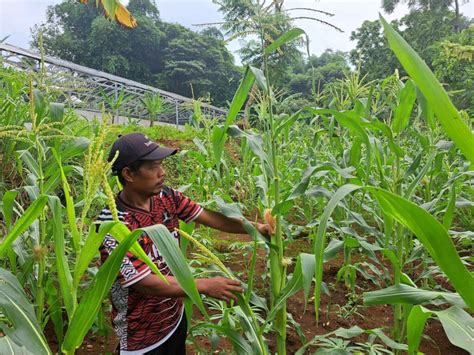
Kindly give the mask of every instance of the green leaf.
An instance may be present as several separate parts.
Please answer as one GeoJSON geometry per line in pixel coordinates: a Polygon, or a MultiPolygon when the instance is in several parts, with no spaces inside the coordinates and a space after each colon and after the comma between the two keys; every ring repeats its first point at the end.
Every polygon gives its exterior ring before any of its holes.
{"type": "Polygon", "coordinates": [[[315,268],[315,259],[313,254],[302,253],[298,256],[295,269],[291,278],[285,286],[277,300],[276,299],[270,312],[267,316],[265,323],[271,322],[283,305],[285,305],[287,299],[303,288],[304,292],[305,304],[307,302],[315,268]]]}
{"type": "Polygon", "coordinates": [[[392,122],[392,128],[395,133],[399,133],[405,129],[408,125],[410,116],[411,115],[416,98],[416,94],[415,87],[412,80],[408,80],[405,85],[401,91],[400,95],[399,104],[396,108],[394,114],[394,118],[392,122]]]}
{"type": "Polygon", "coordinates": [[[225,121],[224,126],[219,132],[213,132],[212,138],[213,154],[215,158],[215,163],[219,164],[222,156],[227,134],[227,128],[232,125],[237,116],[245,102],[247,98],[249,92],[252,87],[255,80],[255,76],[248,66],[247,67],[244,76],[234,96],[231,104],[225,121]]]}
{"type": "Polygon", "coordinates": [[[406,71],[415,82],[422,93],[441,124],[448,137],[450,137],[456,145],[471,162],[474,163],[474,135],[468,126],[462,119],[459,113],[454,106],[446,92],[424,61],[420,57],[396,31],[386,21],[381,15],[380,20],[384,28],[385,34],[391,48],[406,71]]]}
{"type": "Polygon", "coordinates": [[[263,140],[261,136],[257,134],[250,132],[241,130],[238,126],[233,125],[228,128],[227,132],[230,136],[235,137],[244,137],[247,139],[250,148],[255,155],[260,158],[262,165],[269,169],[273,169],[271,167],[270,160],[264,148],[263,140]]]}
{"type": "Polygon", "coordinates": [[[381,304],[420,304],[428,302],[440,298],[449,303],[456,306],[466,307],[466,305],[458,294],[454,293],[424,290],[403,284],[397,284],[381,290],[366,292],[363,294],[364,304],[368,305],[381,304]]]}
{"type": "Polygon", "coordinates": [[[81,250],[79,255],[77,259],[74,271],[73,286],[74,290],[77,290],[81,279],[95,255],[99,253],[99,248],[104,238],[118,222],[111,221],[101,223],[98,231],[96,231],[96,225],[90,226],[88,236],[85,242],[84,246],[81,250]]]}
{"type": "Polygon", "coordinates": [[[58,275],[58,279],[61,292],[69,319],[71,319],[76,306],[76,301],[74,297],[71,272],[70,271],[68,261],[65,252],[64,232],[62,218],[62,207],[59,198],[55,196],[49,196],[49,204],[51,208],[53,216],[52,222],[52,226],[54,241],[54,250],[55,254],[56,268],[58,275]]]}
{"type": "Polygon", "coordinates": [[[37,118],[37,124],[40,122],[43,117],[45,112],[46,106],[45,100],[44,98],[44,94],[41,90],[37,89],[33,89],[33,93],[32,93],[35,110],[35,111],[37,118]]]}
{"type": "Polygon", "coordinates": [[[247,66],[244,76],[234,96],[227,115],[224,127],[225,127],[224,132],[232,124],[240,111],[247,98],[249,92],[254,82],[255,77],[251,69],[247,66]]]}
{"type": "Polygon", "coordinates": [[[474,319],[465,311],[458,307],[452,307],[443,311],[434,312],[438,317],[445,331],[447,336],[451,343],[467,351],[471,354],[474,353],[474,338],[473,334],[474,326],[474,319]]]}
{"type": "Polygon", "coordinates": [[[61,179],[63,186],[64,197],[66,202],[66,210],[69,226],[71,232],[74,250],[79,253],[80,249],[81,236],[78,229],[75,211],[75,207],[73,199],[70,193],[71,190],[62,166],[61,157],[53,147],[52,152],[57,162],[58,168],[60,172],[61,179]]]}
{"type": "Polygon", "coordinates": [[[263,50],[266,55],[270,54],[276,50],[283,45],[289,42],[303,34],[305,34],[304,30],[300,28],[292,28],[286,32],[274,41],[268,46],[263,50]]]}
{"type": "Polygon", "coordinates": [[[455,183],[451,187],[450,192],[450,196],[446,210],[446,211],[443,217],[443,225],[448,231],[450,228],[453,220],[455,207],[456,199],[455,183]]]}
{"type": "Polygon", "coordinates": [[[71,158],[82,154],[86,151],[90,144],[90,139],[83,137],[76,137],[68,141],[64,142],[61,148],[61,160],[66,161],[71,158]]]}
{"type": "Polygon", "coordinates": [[[59,345],[61,344],[64,338],[64,324],[62,304],[61,305],[59,291],[57,288],[57,284],[52,280],[53,273],[49,273],[45,286],[45,292],[47,297],[48,311],[51,320],[53,324],[56,337],[59,345]]]}
{"type": "Polygon", "coordinates": [[[408,317],[407,324],[408,354],[417,354],[424,328],[427,320],[433,313],[420,305],[417,305],[412,308],[408,317]]]}
{"type": "Polygon", "coordinates": [[[185,258],[180,249],[176,238],[172,236],[168,229],[162,225],[154,225],[143,229],[151,239],[163,257],[166,263],[183,290],[198,308],[207,320],[209,316],[203,304],[190,269],[185,258]]]}
{"type": "Polygon", "coordinates": [[[396,220],[411,230],[422,243],[436,263],[447,276],[456,290],[463,299],[470,309],[474,309],[474,277],[467,269],[461,260],[451,239],[443,225],[441,224],[425,210],[411,202],[397,195],[379,188],[367,187],[366,189],[375,196],[384,212],[390,215],[396,220]]]}
{"type": "MultiPolygon", "coordinates": [[[[323,171],[333,171],[337,173],[346,179],[352,179],[356,177],[350,174],[352,167],[343,169],[336,164],[331,162],[326,162],[328,163],[319,164],[313,167],[309,167],[304,171],[300,181],[299,181],[297,185],[288,198],[281,202],[272,209],[272,215],[281,214],[285,214],[293,205],[292,201],[297,198],[305,194],[307,190],[310,180],[311,176],[318,172],[323,171]]],[[[311,190],[312,193],[316,190],[311,190]]]]}
{"type": "Polygon", "coordinates": [[[32,173],[37,179],[40,175],[40,169],[37,162],[33,157],[29,151],[25,150],[19,150],[18,152],[22,160],[26,165],[29,172],[32,173]]]}
{"type": "Polygon", "coordinates": [[[13,190],[5,192],[2,201],[3,205],[2,206],[2,211],[4,218],[5,224],[7,231],[10,230],[12,222],[13,212],[13,208],[16,197],[18,195],[18,191],[13,190]]]}
{"type": "Polygon", "coordinates": [[[229,328],[230,327],[221,326],[211,323],[202,323],[192,328],[192,330],[198,330],[202,328],[205,329],[213,329],[222,334],[226,336],[226,338],[233,344],[233,349],[237,354],[242,355],[252,354],[253,353],[252,349],[246,340],[237,332],[229,328]]]}
{"type": "Polygon", "coordinates": [[[4,337],[0,337],[0,354],[5,355],[30,355],[33,353],[29,351],[24,347],[14,342],[7,336],[2,336],[4,337]]]}
{"type": "MultiPolygon", "coordinates": [[[[470,309],[474,309],[474,279],[465,266],[458,255],[454,245],[445,228],[425,210],[404,198],[382,189],[373,187],[364,187],[348,184],[339,188],[328,203],[322,215],[314,243],[314,252],[316,260],[315,273],[316,280],[315,291],[315,314],[318,321],[319,313],[320,295],[322,280],[322,266],[324,257],[325,237],[328,220],[332,212],[340,201],[349,194],[359,189],[364,189],[370,192],[377,200],[383,212],[411,230],[422,243],[436,263],[447,276],[456,290],[470,309]]],[[[444,292],[443,298],[449,297],[451,303],[458,304],[455,296],[451,297],[444,292]]]]}
{"type": "Polygon", "coordinates": [[[49,111],[50,121],[55,122],[62,122],[64,117],[64,104],[60,103],[50,103],[49,107],[49,111]]]}
{"type": "MultiPolygon", "coordinates": [[[[153,263],[146,253],[136,240],[135,243],[130,247],[129,251],[134,255],[147,264],[147,265],[152,271],[154,273],[159,277],[166,283],[168,282],[165,276],[161,274],[155,263],[153,263]]],[[[112,228],[109,233],[120,243],[126,239],[127,239],[131,231],[122,223],[116,223],[112,228]]]]}
{"type": "Polygon", "coordinates": [[[269,90],[265,76],[262,70],[259,69],[252,66],[249,66],[250,69],[254,75],[256,81],[258,85],[263,91],[268,93],[269,90]]]}
{"type": "Polygon", "coordinates": [[[432,164],[435,158],[437,153],[436,152],[432,152],[428,157],[426,162],[424,166],[419,173],[406,189],[405,192],[404,197],[408,200],[410,200],[413,195],[415,191],[416,187],[420,185],[420,182],[432,166],[432,164]]]}
{"type": "Polygon", "coordinates": [[[82,343],[85,336],[91,327],[102,305],[102,302],[107,295],[112,285],[115,281],[125,255],[132,246],[143,231],[140,228],[130,233],[122,240],[100,268],[92,281],[92,284],[85,293],[76,309],[68,327],[62,347],[62,351],[68,353],[73,353],[82,343]]]}
{"type": "Polygon", "coordinates": [[[3,257],[8,249],[10,248],[13,243],[22,233],[26,231],[29,227],[39,216],[43,211],[44,207],[47,202],[47,196],[41,196],[33,202],[24,213],[16,222],[11,230],[5,237],[0,245],[0,257],[3,257]]]}
{"type": "Polygon", "coordinates": [[[3,314],[13,326],[11,327],[6,326],[1,329],[5,333],[5,337],[0,337],[0,340],[7,338],[0,345],[0,350],[4,347],[10,346],[14,347],[13,342],[18,347],[22,347],[27,349],[29,353],[40,354],[52,354],[52,353],[42,332],[41,328],[36,319],[33,306],[29,302],[21,286],[13,274],[0,267],[0,308],[3,314]]]}
{"type": "Polygon", "coordinates": [[[422,112],[427,122],[430,129],[434,130],[435,128],[435,119],[433,111],[427,101],[425,97],[418,87],[417,85],[416,87],[416,93],[418,102],[422,112]]]}

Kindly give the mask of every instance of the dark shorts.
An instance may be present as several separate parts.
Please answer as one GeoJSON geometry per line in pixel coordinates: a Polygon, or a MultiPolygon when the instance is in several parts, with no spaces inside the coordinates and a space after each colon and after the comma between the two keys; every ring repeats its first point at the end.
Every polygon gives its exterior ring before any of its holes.
{"type": "Polygon", "coordinates": [[[183,314],[182,320],[175,331],[170,338],[158,347],[148,352],[144,353],[146,355],[186,355],[186,346],[185,346],[187,334],[187,323],[186,316],[187,315],[183,314]]]}
{"type": "Polygon", "coordinates": [[[165,342],[157,348],[145,353],[147,355],[186,355],[186,346],[185,346],[187,334],[187,321],[184,313],[182,319],[178,327],[170,338],[165,342]]]}

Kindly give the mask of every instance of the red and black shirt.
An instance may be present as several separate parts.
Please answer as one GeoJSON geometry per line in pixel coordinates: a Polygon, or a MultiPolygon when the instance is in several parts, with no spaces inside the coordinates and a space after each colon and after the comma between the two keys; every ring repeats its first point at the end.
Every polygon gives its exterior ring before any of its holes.
{"type": "MultiPolygon", "coordinates": [[[[141,280],[152,272],[150,268],[142,261],[128,251],[124,258],[117,278],[111,289],[110,295],[113,307],[112,316],[113,325],[120,341],[121,354],[140,354],[154,349],[164,342],[173,334],[182,318],[184,309],[182,299],[143,295],[130,286],[141,280]]],[[[179,225],[179,220],[190,222],[199,216],[203,208],[179,192],[168,187],[164,187],[160,194],[152,197],[150,211],[144,210],[128,205],[118,196],[116,200],[120,220],[131,230],[162,223],[179,241],[179,235],[175,230],[179,225]]],[[[171,275],[171,272],[149,237],[144,234],[138,238],[138,242],[163,275],[171,275]]],[[[107,235],[104,239],[100,248],[102,264],[106,260],[118,243],[112,236],[107,235]]],[[[98,219],[98,223],[113,220],[109,209],[103,209],[98,219]]]]}

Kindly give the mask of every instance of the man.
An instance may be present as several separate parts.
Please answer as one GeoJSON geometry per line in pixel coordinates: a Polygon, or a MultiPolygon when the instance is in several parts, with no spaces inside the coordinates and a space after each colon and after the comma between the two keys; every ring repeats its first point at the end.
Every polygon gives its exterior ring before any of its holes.
{"type": "MultiPolygon", "coordinates": [[[[113,324],[120,341],[120,354],[185,354],[185,342],[187,330],[187,323],[182,298],[186,295],[175,279],[153,243],[146,235],[142,235],[138,241],[147,254],[169,281],[169,285],[154,275],[146,264],[130,253],[125,256],[117,279],[111,289],[113,324]]],[[[220,213],[207,210],[179,192],[165,185],[165,171],[163,167],[163,159],[176,153],[174,149],[159,146],[140,133],[132,133],[120,137],[112,146],[109,156],[109,162],[119,152],[112,169],[123,185],[123,189],[116,198],[119,218],[131,230],[156,224],[164,224],[179,241],[179,235],[175,230],[179,225],[179,219],[188,222],[195,221],[201,224],[229,233],[246,233],[240,220],[229,218],[220,213]]],[[[204,279],[196,279],[197,290],[201,293],[224,301],[237,300],[234,293],[243,291],[239,282],[222,277],[215,277],[204,279]]],[[[116,239],[106,235],[100,249],[103,263],[117,245],[116,239]]],[[[109,209],[104,209],[99,217],[98,223],[112,219],[109,209]]],[[[256,224],[261,234],[268,235],[270,226],[263,224],[256,224]]]]}

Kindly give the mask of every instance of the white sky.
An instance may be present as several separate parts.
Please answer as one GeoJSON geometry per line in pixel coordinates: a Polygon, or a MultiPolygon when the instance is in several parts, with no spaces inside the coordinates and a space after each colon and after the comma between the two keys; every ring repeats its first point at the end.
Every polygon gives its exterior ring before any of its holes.
{"type": "MultiPolygon", "coordinates": [[[[327,48],[345,51],[351,50],[356,44],[349,39],[351,33],[362,24],[364,20],[376,20],[380,11],[380,0],[285,0],[285,8],[302,7],[309,7],[335,14],[334,18],[320,15],[321,19],[325,20],[341,28],[344,32],[340,33],[329,27],[309,20],[297,20],[294,24],[306,31],[310,39],[310,51],[314,54],[319,54],[327,48]]],[[[30,30],[34,25],[45,21],[46,10],[47,6],[61,2],[60,0],[0,0],[0,40],[6,36],[10,35],[6,42],[24,48],[29,48],[30,30]]],[[[162,20],[169,22],[176,22],[194,30],[201,29],[191,26],[197,23],[217,22],[222,20],[222,15],[218,12],[217,7],[211,0],[158,0],[156,1],[162,20]]],[[[407,7],[401,4],[392,15],[384,15],[386,19],[390,20],[401,17],[407,13],[407,7]]],[[[461,11],[465,16],[474,17],[474,1],[461,5],[461,11]]],[[[314,14],[302,11],[293,11],[294,16],[310,16],[314,14]]],[[[229,49],[235,52],[239,47],[239,42],[235,41],[229,44],[229,49]]]]}

